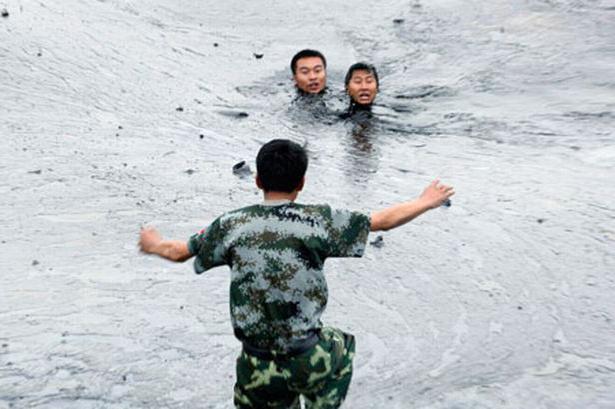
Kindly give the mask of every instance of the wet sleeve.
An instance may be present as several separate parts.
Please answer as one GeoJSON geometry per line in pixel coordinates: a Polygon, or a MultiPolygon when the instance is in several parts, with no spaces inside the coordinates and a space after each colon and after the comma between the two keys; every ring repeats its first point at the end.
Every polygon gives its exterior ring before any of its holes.
{"type": "Polygon", "coordinates": [[[371,222],[369,216],[362,213],[345,210],[338,210],[332,209],[330,214],[329,233],[329,252],[328,257],[361,257],[365,249],[371,222]]]}
{"type": "Polygon", "coordinates": [[[224,232],[221,226],[219,217],[212,224],[202,231],[191,236],[188,241],[188,250],[195,256],[194,265],[195,273],[200,274],[214,267],[227,264],[226,259],[226,250],[224,244],[224,232]]]}

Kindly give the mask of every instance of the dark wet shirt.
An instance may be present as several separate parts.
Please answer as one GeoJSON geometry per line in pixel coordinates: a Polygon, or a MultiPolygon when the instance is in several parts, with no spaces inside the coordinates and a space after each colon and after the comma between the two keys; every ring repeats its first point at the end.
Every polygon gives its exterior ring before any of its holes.
{"type": "Polygon", "coordinates": [[[372,114],[372,104],[367,105],[363,105],[351,102],[351,103],[346,111],[338,116],[343,119],[348,119],[348,118],[360,116],[361,118],[366,119],[371,118],[372,114]]]}

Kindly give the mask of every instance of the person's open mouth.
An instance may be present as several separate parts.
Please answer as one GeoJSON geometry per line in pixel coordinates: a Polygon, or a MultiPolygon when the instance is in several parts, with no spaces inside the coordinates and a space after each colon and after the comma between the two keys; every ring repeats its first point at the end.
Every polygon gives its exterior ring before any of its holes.
{"type": "Polygon", "coordinates": [[[308,83],[308,89],[311,91],[318,91],[320,88],[320,83],[318,82],[308,83]]]}
{"type": "Polygon", "coordinates": [[[367,92],[361,92],[360,94],[359,92],[358,98],[360,102],[370,102],[371,100],[371,93],[367,92]]]}

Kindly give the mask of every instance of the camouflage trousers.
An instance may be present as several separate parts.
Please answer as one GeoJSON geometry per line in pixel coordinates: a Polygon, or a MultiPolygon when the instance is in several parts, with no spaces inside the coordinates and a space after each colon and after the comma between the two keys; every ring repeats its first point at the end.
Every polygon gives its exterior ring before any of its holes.
{"type": "Polygon", "coordinates": [[[352,363],[355,351],[354,337],[337,329],[325,327],[321,331],[317,344],[307,351],[299,355],[284,359],[264,360],[251,355],[243,351],[236,361],[237,380],[234,391],[234,402],[237,409],[263,409],[267,408],[286,409],[300,409],[300,396],[303,396],[305,409],[320,409],[339,408],[345,397],[352,377],[352,363]]]}

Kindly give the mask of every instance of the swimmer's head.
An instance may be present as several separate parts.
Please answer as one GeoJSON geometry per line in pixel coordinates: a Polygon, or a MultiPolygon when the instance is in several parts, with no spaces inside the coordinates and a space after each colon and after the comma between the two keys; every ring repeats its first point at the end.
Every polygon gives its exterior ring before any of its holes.
{"type": "Polygon", "coordinates": [[[374,66],[370,64],[360,62],[352,65],[347,72],[345,79],[345,85],[346,91],[350,97],[352,103],[364,106],[372,104],[376,97],[379,87],[379,80],[377,72],[374,66]]]}
{"type": "Polygon", "coordinates": [[[326,84],[326,60],[323,54],[318,51],[309,49],[303,49],[293,56],[290,66],[295,84],[299,90],[309,94],[318,94],[324,91],[326,84]]]}
{"type": "Polygon", "coordinates": [[[292,193],[296,191],[300,191],[303,187],[304,179],[308,164],[308,159],[305,150],[298,144],[289,140],[281,139],[274,139],[262,146],[257,155],[256,161],[257,171],[257,176],[256,180],[257,186],[266,192],[277,192],[292,193]]]}

